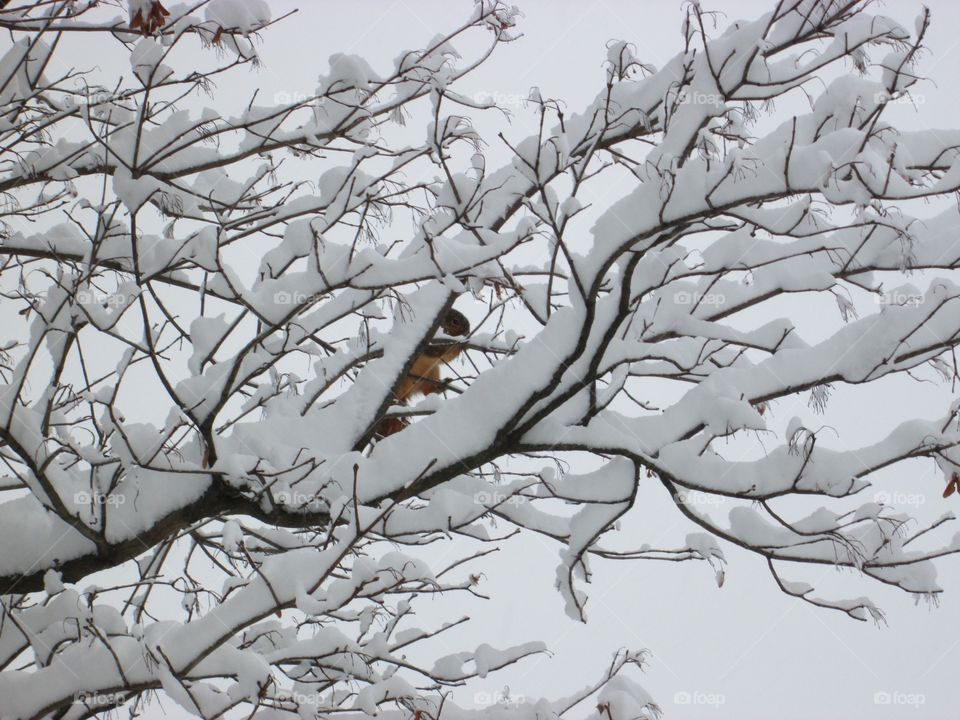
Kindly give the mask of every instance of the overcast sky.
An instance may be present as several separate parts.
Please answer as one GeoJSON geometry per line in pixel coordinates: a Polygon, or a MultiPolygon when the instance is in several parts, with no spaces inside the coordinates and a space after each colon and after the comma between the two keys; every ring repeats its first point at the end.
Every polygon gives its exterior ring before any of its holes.
{"type": "MultiPolygon", "coordinates": [[[[531,538],[505,547],[495,568],[487,567],[487,588],[496,600],[474,610],[473,637],[493,644],[543,639],[556,654],[510,669],[510,692],[522,695],[562,695],[596,677],[617,647],[649,648],[654,655],[644,682],[670,718],[798,719],[957,717],[960,699],[957,669],[960,662],[960,563],[941,564],[942,584],[946,591],[940,608],[916,607],[910,598],[829,568],[791,577],[819,581],[825,592],[870,593],[888,613],[888,627],[856,622],[836,612],[820,611],[779,593],[760,559],[727,547],[730,564],[724,588],[717,589],[711,571],[702,565],[596,563],[586,626],[568,619],[552,586],[558,547],[531,538]]],[[[504,133],[516,139],[533,130],[534,116],[516,102],[536,85],[544,96],[563,98],[574,112],[595,96],[602,82],[606,42],[619,38],[635,43],[639,59],[660,66],[680,48],[681,3],[675,0],[586,2],[522,0],[522,39],[501,49],[459,89],[463,92],[492,96],[513,107],[514,117],[504,133]]],[[[264,68],[257,80],[265,88],[308,93],[331,52],[353,52],[367,57],[375,69],[386,69],[401,49],[417,46],[463,19],[470,2],[283,2],[271,3],[277,9],[300,6],[298,14],[263,37],[264,68]]],[[[916,88],[917,109],[901,104],[888,115],[908,127],[949,126],[957,119],[960,11],[954,2],[934,0],[932,27],[922,69],[932,80],[916,88]]],[[[838,444],[854,446],[896,423],[905,413],[941,405],[944,388],[889,383],[838,395],[829,415],[839,434],[838,444]]],[[[624,536],[656,546],[677,546],[692,528],[671,506],[658,484],[642,493],[624,536]]],[[[908,495],[918,517],[934,517],[948,509],[939,495],[943,482],[931,463],[912,463],[878,480],[878,491],[908,495]]],[[[722,11],[728,20],[757,17],[770,3],[753,1],[703,2],[704,8],[722,11]]],[[[898,1],[876,8],[911,27],[921,3],[898,1]]],[[[491,132],[503,122],[491,113],[477,124],[489,140],[488,168],[502,151],[491,132]]],[[[483,701],[503,688],[504,675],[477,686],[488,694],[474,697],[475,689],[455,693],[460,702],[483,701]]],[[[784,403],[774,409],[783,423],[795,413],[808,413],[804,397],[793,408],[784,403]]],[[[797,320],[800,330],[816,334],[816,315],[810,312],[797,320]]]]}
{"type": "MultiPolygon", "coordinates": [[[[438,656],[481,641],[496,645],[543,639],[554,655],[529,661],[454,695],[458,702],[482,704],[509,680],[512,695],[558,697],[596,679],[618,647],[648,648],[654,655],[643,681],[669,719],[732,718],[739,720],[866,717],[943,719],[960,716],[960,635],[960,561],[941,563],[941,583],[946,591],[939,609],[913,605],[912,599],[828,567],[789,576],[790,580],[816,580],[825,592],[869,593],[888,613],[888,627],[856,622],[839,613],[816,609],[779,593],[761,559],[723,545],[730,561],[724,588],[717,588],[711,571],[703,564],[595,562],[586,626],[568,619],[553,586],[558,547],[533,537],[507,544],[485,570],[484,588],[495,600],[467,608],[475,619],[470,630],[434,644],[438,656]]],[[[562,0],[518,0],[524,37],[503,48],[459,87],[461,93],[501,100],[515,113],[510,124],[491,112],[476,123],[489,142],[487,168],[495,168],[508,157],[496,140],[496,129],[517,140],[533,130],[534,117],[518,102],[536,85],[544,96],[562,98],[574,112],[601,89],[606,42],[619,38],[635,43],[639,59],[660,66],[680,48],[682,7],[680,0],[581,2],[562,0]]],[[[364,0],[359,2],[272,0],[275,17],[298,6],[299,12],[263,34],[261,70],[221,81],[211,103],[220,109],[246,102],[254,87],[261,87],[261,98],[312,93],[333,52],[364,55],[376,70],[389,70],[396,55],[454,27],[472,11],[470,0],[364,0]]],[[[921,70],[931,79],[916,90],[917,107],[897,105],[888,116],[911,128],[957,125],[956,75],[960,65],[960,8],[946,0],[932,0],[933,24],[921,70]]],[[[854,447],[893,425],[906,414],[938,411],[947,388],[898,382],[872,383],[869,391],[839,392],[830,408],[829,421],[837,430],[836,447],[854,447]]],[[[672,506],[659,484],[649,483],[623,531],[624,545],[678,546],[693,528],[672,506]]],[[[902,495],[920,518],[936,517],[951,506],[939,497],[943,481],[931,462],[902,465],[878,478],[878,491],[902,495]]],[[[703,6],[725,14],[717,22],[756,17],[770,6],[765,1],[703,1],[703,6]]],[[[428,626],[464,613],[463,599],[427,601],[420,607],[421,621],[428,626]]],[[[911,29],[921,3],[896,0],[874,10],[894,16],[911,29]]],[[[837,313],[825,304],[807,304],[796,322],[801,333],[817,334],[819,311],[837,313]]],[[[780,421],[809,412],[805,398],[773,408],[780,421]]]]}

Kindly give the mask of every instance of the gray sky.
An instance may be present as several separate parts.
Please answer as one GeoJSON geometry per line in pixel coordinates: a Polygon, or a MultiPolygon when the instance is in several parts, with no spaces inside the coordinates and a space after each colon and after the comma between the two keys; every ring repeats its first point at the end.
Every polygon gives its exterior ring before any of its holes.
{"type": "MultiPolygon", "coordinates": [[[[559,547],[532,537],[506,545],[494,562],[486,564],[484,588],[495,600],[465,606],[462,598],[423,601],[419,620],[428,626],[468,611],[475,618],[469,630],[433,645],[439,655],[486,641],[494,645],[544,639],[554,656],[530,660],[454,695],[461,704],[482,704],[508,681],[512,695],[560,697],[596,679],[619,647],[650,648],[654,657],[642,681],[671,719],[734,718],[741,720],[859,717],[937,719],[956,717],[960,698],[957,667],[960,662],[960,562],[943,562],[940,574],[945,593],[940,608],[915,607],[911,598],[830,568],[789,574],[790,579],[816,581],[825,593],[870,594],[888,614],[889,626],[877,628],[781,595],[759,558],[723,545],[729,560],[726,585],[719,590],[705,564],[595,562],[586,626],[568,619],[553,585],[559,547]]],[[[498,98],[515,112],[510,125],[491,112],[475,123],[490,143],[486,157],[490,170],[508,157],[496,140],[496,129],[517,140],[533,130],[533,117],[518,103],[535,84],[545,96],[563,98],[572,112],[586,104],[602,86],[606,41],[619,38],[635,43],[639,59],[660,66],[680,48],[680,0],[575,2],[567,0],[519,0],[523,38],[498,50],[484,66],[459,86],[460,93],[498,98]]],[[[273,0],[274,16],[298,6],[300,12],[265,33],[260,48],[265,65],[258,73],[223,79],[210,103],[219,109],[246,102],[255,85],[263,97],[311,93],[332,52],[356,53],[367,58],[375,70],[387,70],[402,49],[419,46],[462,21],[473,8],[469,0],[365,0],[358,2],[273,0]]],[[[918,109],[898,104],[888,115],[909,128],[957,124],[956,76],[960,66],[960,8],[946,0],[932,0],[933,21],[921,70],[933,81],[922,83],[915,93],[918,109]]],[[[838,431],[837,447],[858,445],[896,423],[907,412],[923,415],[942,400],[944,389],[893,382],[835,396],[828,420],[838,431]]],[[[693,528],[673,507],[659,485],[644,489],[623,533],[624,545],[678,546],[693,528]]],[[[912,496],[918,518],[934,518],[952,506],[938,497],[943,485],[931,462],[903,465],[879,478],[878,490],[912,496]]],[[[724,12],[719,22],[759,16],[770,3],[706,0],[703,7],[724,12]]],[[[912,26],[921,3],[896,0],[874,8],[912,26]]],[[[801,332],[817,333],[817,311],[837,313],[825,300],[796,320],[801,332]]],[[[807,411],[805,398],[773,407],[780,422],[807,411]]]]}
{"type": "MultiPolygon", "coordinates": [[[[855,596],[869,592],[888,613],[889,626],[880,628],[785,597],[775,586],[760,559],[725,546],[730,563],[724,588],[718,589],[708,568],[700,564],[595,563],[586,626],[567,619],[552,584],[558,548],[534,538],[506,546],[494,566],[487,565],[485,587],[496,600],[469,610],[476,620],[466,636],[494,644],[543,639],[554,652],[553,657],[527,662],[510,670],[510,692],[523,696],[561,696],[596,678],[617,647],[650,648],[654,657],[643,681],[671,719],[734,718],[741,720],[860,717],[938,719],[956,716],[960,695],[955,674],[960,655],[957,619],[960,611],[960,564],[941,563],[941,582],[946,591],[939,609],[914,606],[912,599],[828,567],[788,577],[816,581],[823,590],[855,596]]],[[[601,86],[606,41],[620,38],[636,44],[638,57],[659,66],[680,48],[681,2],[571,2],[564,0],[523,0],[522,39],[501,49],[459,88],[461,92],[493,94],[509,104],[539,85],[542,95],[563,98],[573,112],[592,99],[601,86]]],[[[300,13],[265,36],[261,84],[288,83],[290,92],[310,91],[329,53],[340,51],[365,55],[375,68],[386,68],[401,48],[416,46],[458,22],[470,8],[469,2],[405,2],[326,3],[273,2],[276,9],[300,4],[300,13]]],[[[889,116],[909,127],[949,125],[957,116],[956,75],[960,65],[960,11],[952,2],[933,1],[933,22],[922,70],[933,80],[917,88],[918,110],[898,105],[889,116]]],[[[895,424],[908,407],[920,413],[942,400],[943,388],[887,385],[837,396],[829,416],[845,443],[854,445],[895,424]]],[[[660,486],[642,492],[624,539],[659,546],[677,546],[692,527],[671,507],[660,486]]],[[[942,482],[930,463],[913,463],[883,476],[879,490],[915,495],[917,517],[935,517],[949,508],[939,496],[942,482]]],[[[704,8],[723,11],[727,20],[757,17],[770,4],[751,2],[704,2],[704,8]]],[[[501,691],[507,675],[496,675],[476,688],[454,693],[460,702],[483,701],[501,691]]],[[[897,0],[875,10],[896,16],[910,29],[921,4],[897,0]]],[[[533,130],[533,116],[518,106],[505,134],[514,140],[533,130]]],[[[488,167],[497,167],[494,129],[504,124],[491,113],[477,125],[489,140],[488,167]]],[[[784,403],[774,409],[782,423],[806,408],[805,396],[793,408],[784,403]]],[[[815,333],[815,315],[797,319],[800,329],[815,333]]],[[[452,613],[463,601],[437,602],[452,613]]],[[[825,302],[824,312],[837,313],[825,302]]]]}
{"type": "MultiPolygon", "coordinates": [[[[552,587],[558,548],[534,538],[505,547],[496,567],[487,569],[487,590],[500,600],[475,608],[472,636],[491,643],[544,639],[556,654],[510,670],[511,694],[560,696],[596,677],[617,647],[648,647],[654,655],[644,682],[670,718],[784,718],[944,718],[956,715],[960,694],[955,673],[960,654],[957,620],[960,609],[960,566],[955,562],[941,565],[941,582],[946,591],[940,608],[915,607],[910,598],[829,568],[790,577],[818,580],[824,591],[869,592],[888,612],[889,626],[880,628],[782,596],[759,559],[727,547],[730,564],[725,586],[718,590],[708,569],[701,565],[595,563],[586,626],[568,620],[552,587]],[[515,600],[508,610],[501,602],[509,594],[515,600]]],[[[523,0],[522,39],[501,49],[460,88],[512,102],[537,84],[544,96],[564,98],[573,112],[591,99],[600,88],[606,41],[621,38],[636,44],[639,58],[661,66],[680,46],[681,2],[571,2],[563,0],[523,0]]],[[[292,89],[309,90],[327,55],[336,50],[367,56],[375,69],[386,67],[401,48],[412,47],[459,21],[471,6],[466,2],[301,3],[297,17],[266,36],[261,82],[289,82],[292,89]],[[299,49],[295,58],[285,52],[291,46],[299,49]]],[[[911,127],[947,125],[958,116],[956,98],[960,12],[953,2],[933,1],[933,22],[922,70],[933,80],[917,88],[918,113],[910,106],[895,107],[890,116],[911,127]]],[[[941,401],[942,388],[888,385],[837,397],[829,418],[851,446],[894,424],[909,406],[919,411],[941,401]]],[[[678,545],[691,527],[670,505],[659,486],[643,491],[624,536],[655,545],[678,545]]],[[[947,509],[939,496],[942,482],[930,463],[914,463],[885,475],[879,489],[916,495],[918,517],[934,517],[947,509]]],[[[704,2],[732,19],[754,17],[770,6],[766,2],[704,2]]],[[[896,1],[876,10],[897,16],[910,29],[920,3],[896,1]]],[[[515,118],[505,132],[513,140],[532,130],[533,116],[514,106],[515,118]]],[[[505,675],[477,685],[489,695],[502,690],[505,675]]],[[[783,423],[798,409],[784,405],[773,408],[783,423]]],[[[454,694],[460,701],[487,700],[469,690],[454,694]]],[[[798,321],[799,328],[815,332],[813,315],[798,321]]],[[[483,132],[502,123],[490,113],[490,125],[477,123],[483,132]]],[[[500,149],[490,142],[488,168],[500,149]]],[[[277,2],[276,10],[296,3],[277,2]]]]}

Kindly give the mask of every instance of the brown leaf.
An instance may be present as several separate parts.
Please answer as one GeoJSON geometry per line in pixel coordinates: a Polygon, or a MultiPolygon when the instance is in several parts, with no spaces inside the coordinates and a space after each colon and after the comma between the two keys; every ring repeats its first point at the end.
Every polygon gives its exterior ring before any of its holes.
{"type": "Polygon", "coordinates": [[[958,473],[954,472],[949,479],[946,487],[943,492],[943,497],[946,498],[950,496],[960,488],[960,476],[958,473]]]}
{"type": "Polygon", "coordinates": [[[170,15],[169,11],[165,8],[159,0],[154,0],[146,14],[144,16],[142,8],[137,10],[136,14],[132,17],[129,26],[131,30],[138,30],[145,36],[150,35],[162,28],[165,23],[165,17],[170,15]]]}

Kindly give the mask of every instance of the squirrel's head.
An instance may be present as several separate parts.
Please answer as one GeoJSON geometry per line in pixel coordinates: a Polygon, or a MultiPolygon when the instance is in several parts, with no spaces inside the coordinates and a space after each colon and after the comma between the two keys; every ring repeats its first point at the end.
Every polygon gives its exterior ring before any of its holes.
{"type": "Polygon", "coordinates": [[[455,337],[465,336],[469,334],[470,330],[470,324],[467,318],[461,313],[453,309],[447,311],[442,320],[440,326],[443,332],[447,335],[455,337]]]}

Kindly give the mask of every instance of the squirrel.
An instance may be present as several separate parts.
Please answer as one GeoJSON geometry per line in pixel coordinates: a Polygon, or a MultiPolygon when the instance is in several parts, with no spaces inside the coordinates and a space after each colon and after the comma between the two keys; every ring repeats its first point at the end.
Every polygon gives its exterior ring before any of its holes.
{"type": "MultiPolygon", "coordinates": [[[[401,381],[395,393],[398,402],[405,405],[412,396],[419,394],[428,395],[443,391],[444,382],[440,378],[440,369],[443,364],[448,363],[458,357],[462,349],[462,343],[449,340],[432,340],[414,361],[407,375],[401,381]]],[[[458,311],[452,309],[447,311],[439,326],[445,334],[452,337],[464,337],[470,333],[470,324],[466,317],[458,311]]]]}
{"type": "MultiPolygon", "coordinates": [[[[396,402],[405,405],[416,394],[428,395],[443,392],[446,382],[440,378],[440,370],[442,365],[450,362],[460,355],[463,347],[462,342],[450,339],[435,339],[430,341],[421,353],[417,356],[407,374],[400,382],[394,393],[396,402]]],[[[467,337],[471,329],[468,319],[460,312],[450,309],[445,314],[440,323],[440,328],[444,334],[453,338],[467,337]]],[[[399,432],[410,423],[404,418],[384,418],[378,422],[375,433],[382,438],[399,432]]]]}

